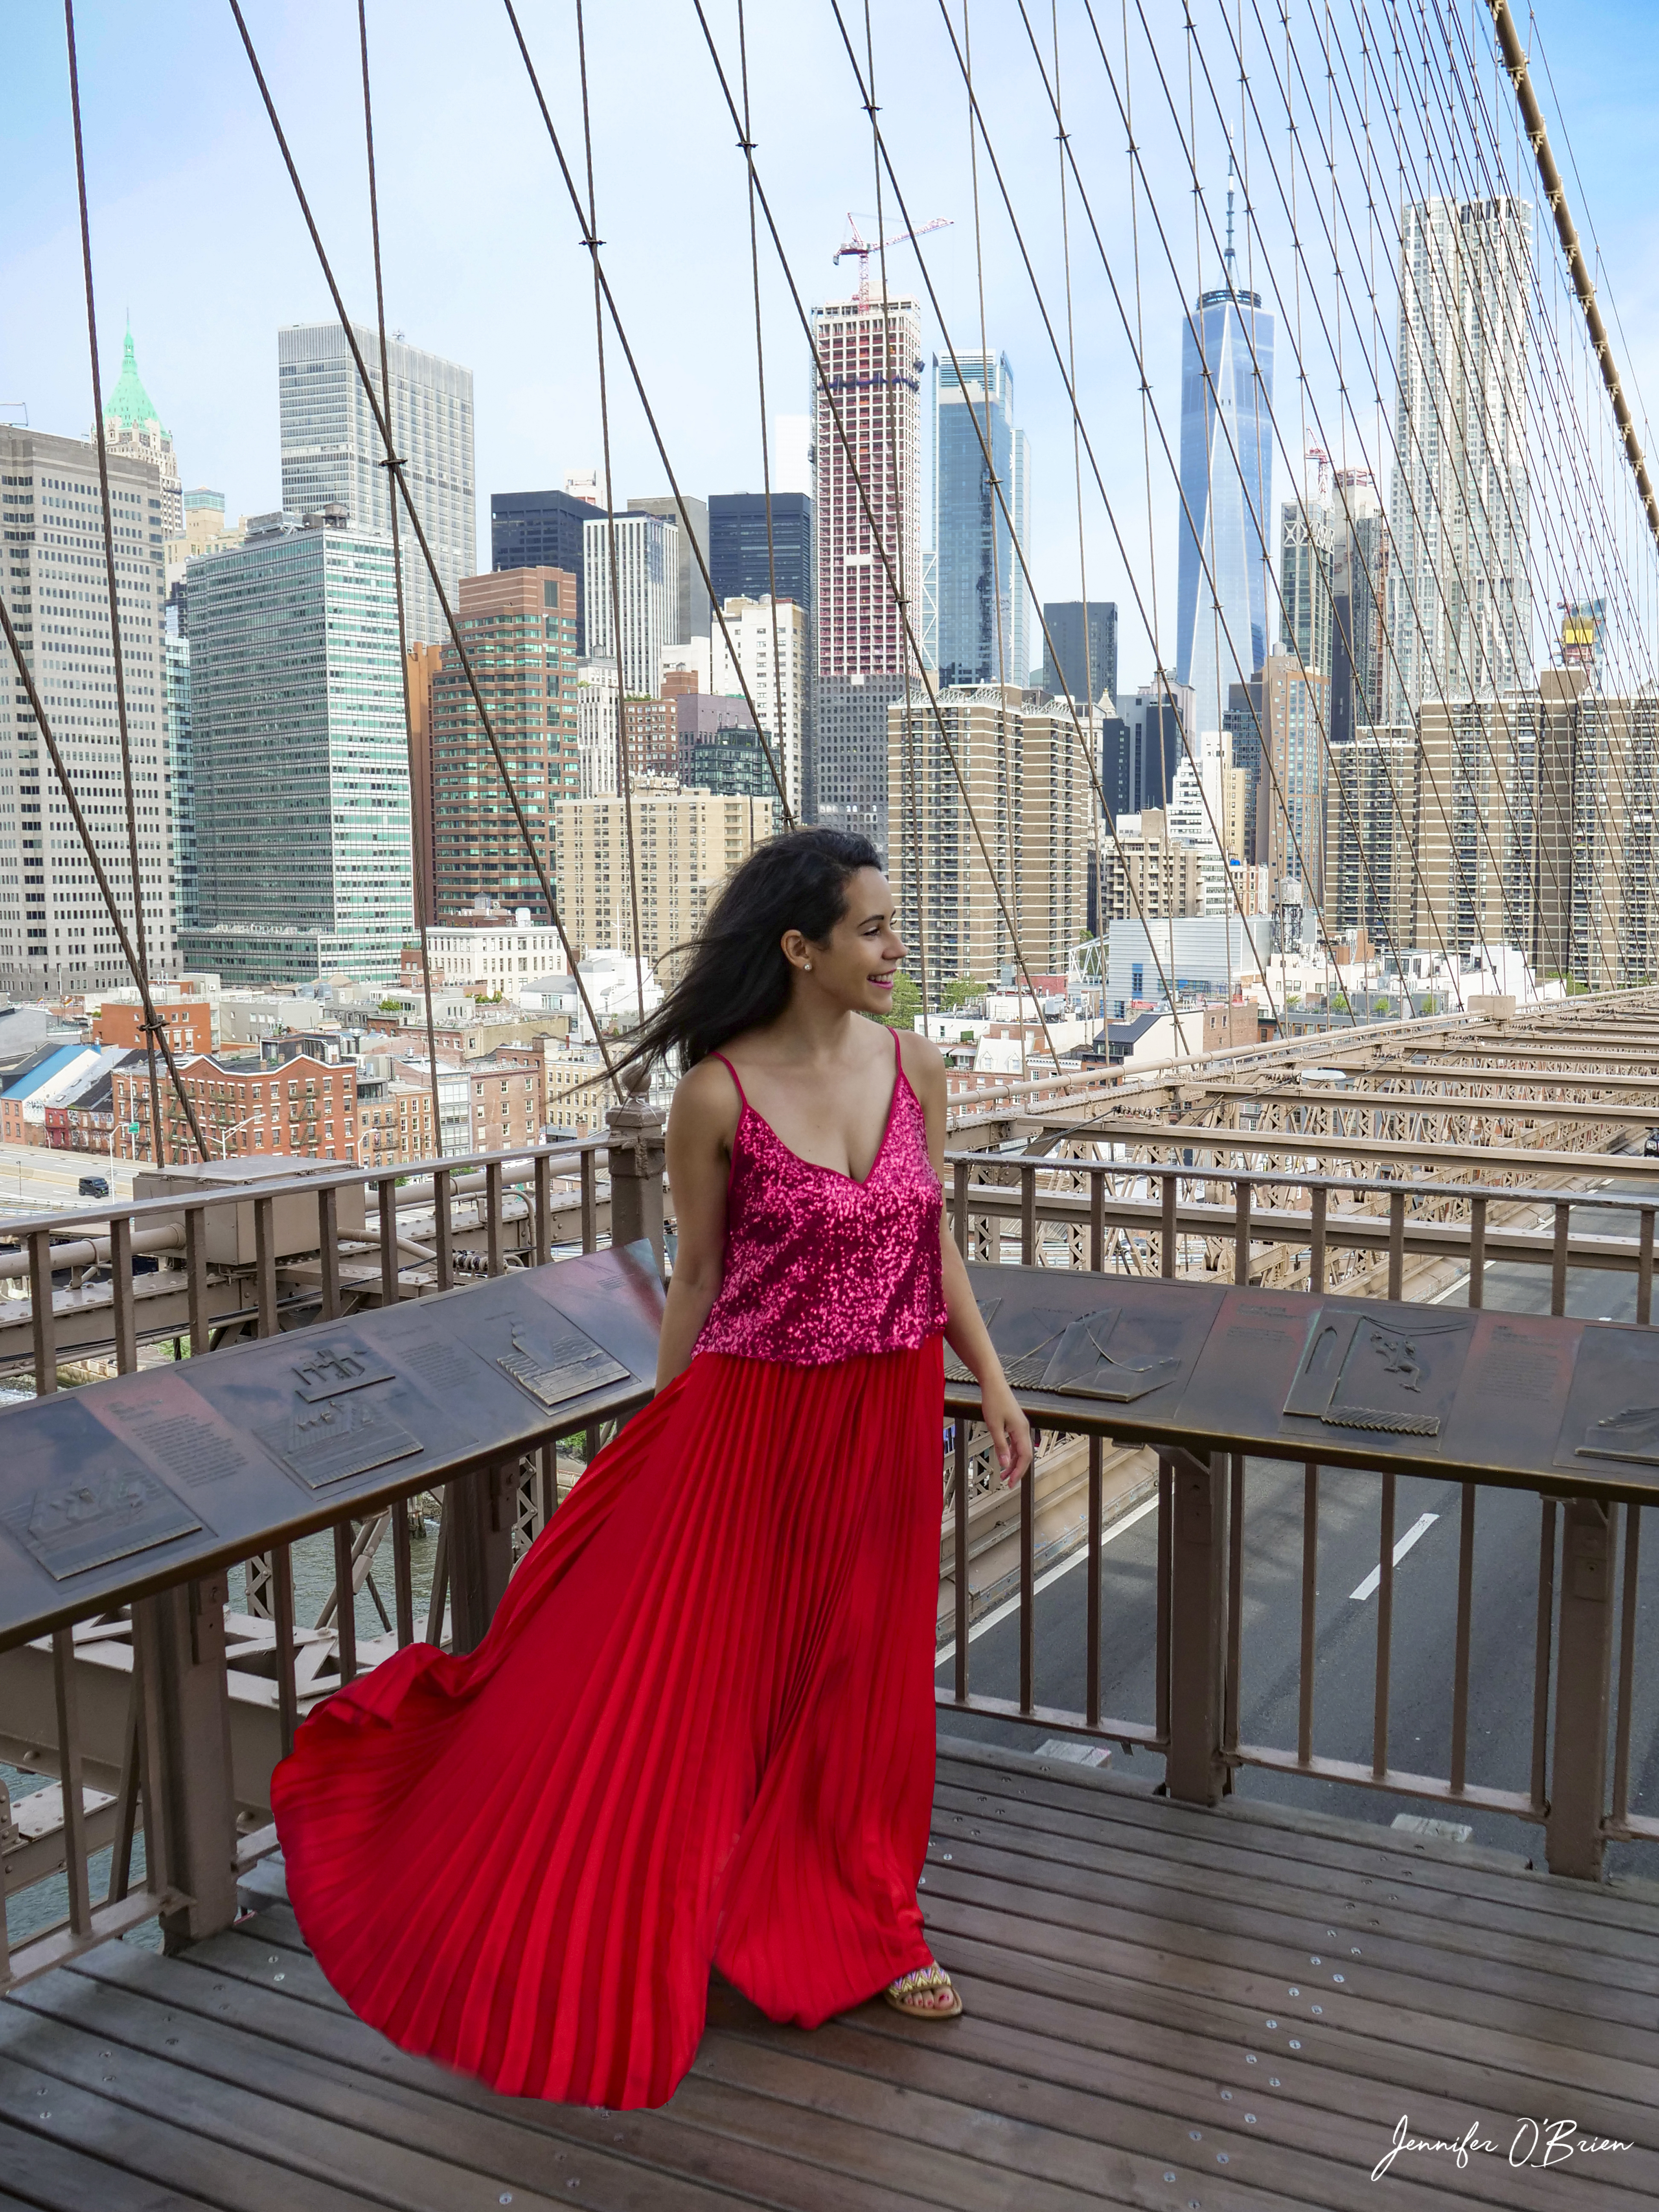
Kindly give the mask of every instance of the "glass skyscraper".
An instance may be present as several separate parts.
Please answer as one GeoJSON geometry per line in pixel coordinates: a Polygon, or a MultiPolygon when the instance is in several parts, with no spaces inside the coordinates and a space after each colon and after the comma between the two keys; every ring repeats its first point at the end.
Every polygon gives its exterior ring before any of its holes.
{"type": "Polygon", "coordinates": [[[771,544],[769,552],[767,496],[757,492],[712,495],[708,501],[710,567],[716,601],[722,605],[728,598],[759,599],[774,595],[770,574],[775,566],[775,597],[792,600],[806,611],[810,621],[812,610],[813,506],[810,495],[799,493],[773,492],[770,498],[771,544]]]}
{"type": "Polygon", "coordinates": [[[1273,325],[1257,293],[1239,291],[1235,281],[1231,171],[1225,272],[1223,286],[1202,293],[1183,332],[1180,471],[1183,507],[1180,521],[1176,671],[1194,691],[1194,735],[1221,728],[1231,684],[1248,681],[1264,665],[1267,647],[1266,522],[1271,490],[1273,325]]]}
{"type": "Polygon", "coordinates": [[[191,737],[196,811],[198,925],[179,939],[184,965],[220,971],[228,982],[305,981],[336,969],[364,980],[395,981],[413,925],[410,790],[391,548],[386,539],[318,522],[297,528],[280,516],[258,519],[242,547],[190,563],[191,737]]]}
{"type": "MultiPolygon", "coordinates": [[[[390,532],[390,495],[379,433],[343,330],[334,322],[286,327],[277,332],[283,507],[297,516],[338,505],[353,527],[380,537],[390,532]]],[[[397,339],[389,341],[390,420],[410,494],[452,607],[459,580],[477,568],[472,372],[397,339]]],[[[441,644],[449,635],[422,554],[403,516],[403,568],[409,641],[441,644]]],[[[355,337],[373,378],[379,384],[379,335],[364,325],[353,325],[355,337]]]]}
{"type": "Polygon", "coordinates": [[[1006,356],[975,353],[934,362],[933,459],[934,530],[933,644],[940,685],[991,682],[1024,686],[1030,670],[1029,599],[1007,519],[1010,515],[1021,547],[1029,544],[1030,463],[1026,436],[1013,422],[1012,372],[1006,356]],[[997,498],[986,463],[987,447],[1002,498],[997,498]]]}
{"type": "Polygon", "coordinates": [[[560,490],[491,494],[491,568],[498,572],[544,568],[557,568],[574,577],[576,584],[576,648],[579,658],[586,654],[583,532],[586,522],[596,518],[594,504],[560,490]]]}

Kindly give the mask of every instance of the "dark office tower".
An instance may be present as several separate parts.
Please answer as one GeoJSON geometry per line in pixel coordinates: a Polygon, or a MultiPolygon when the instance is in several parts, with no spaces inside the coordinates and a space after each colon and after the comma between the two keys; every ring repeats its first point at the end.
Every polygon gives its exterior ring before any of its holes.
{"type": "Polygon", "coordinates": [[[1042,615],[1047,633],[1042,661],[1042,685],[1050,693],[1098,702],[1104,697],[1115,698],[1117,688],[1117,607],[1114,602],[1044,602],[1042,615]]]}
{"type": "MultiPolygon", "coordinates": [[[[888,764],[888,708],[905,696],[904,679],[899,673],[856,673],[820,677],[817,686],[815,811],[810,817],[827,826],[869,837],[884,855],[887,845],[889,813],[888,764]]],[[[923,696],[920,678],[912,678],[913,699],[923,696]]]]}
{"type": "Polygon", "coordinates": [[[1119,774],[1123,810],[1136,814],[1146,810],[1168,810],[1176,770],[1190,734],[1183,728],[1183,712],[1191,710],[1189,688],[1167,680],[1154,681],[1115,702],[1125,727],[1123,766],[1119,774]]]}
{"type": "Polygon", "coordinates": [[[497,572],[532,568],[553,568],[575,578],[576,654],[579,659],[586,655],[583,575],[583,525],[601,512],[592,503],[556,490],[491,495],[491,569],[497,572]]]}
{"type": "Polygon", "coordinates": [[[1100,742],[1100,769],[1103,800],[1114,822],[1120,813],[1134,811],[1131,796],[1132,747],[1130,732],[1127,721],[1115,712],[1102,716],[1099,723],[1100,742]]]}
{"type": "Polygon", "coordinates": [[[812,610],[813,503],[809,495],[774,492],[770,500],[772,532],[771,562],[775,562],[775,593],[769,575],[766,495],[746,493],[712,495],[708,503],[710,568],[716,602],[723,606],[727,599],[739,597],[759,600],[769,596],[793,600],[806,611],[810,623],[812,610]]]}
{"type": "Polygon", "coordinates": [[[1263,737],[1262,677],[1259,670],[1248,684],[1235,682],[1229,686],[1228,705],[1224,716],[1224,729],[1231,742],[1231,765],[1248,773],[1243,842],[1246,854],[1259,866],[1267,860],[1266,826],[1267,810],[1261,805],[1263,737]]]}

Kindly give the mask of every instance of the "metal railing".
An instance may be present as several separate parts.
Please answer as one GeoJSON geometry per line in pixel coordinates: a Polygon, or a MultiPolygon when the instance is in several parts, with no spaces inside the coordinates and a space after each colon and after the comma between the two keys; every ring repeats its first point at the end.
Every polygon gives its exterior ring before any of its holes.
{"type": "MultiPolygon", "coordinates": [[[[8,1691],[0,1754],[58,1779],[58,1805],[0,1802],[0,1850],[13,1894],[52,1878],[65,1884],[63,1920],[0,1952],[0,1983],[30,1974],[157,1915],[170,1942],[198,1938],[234,1915],[236,1869],[270,1847],[268,1771],[315,1700],[421,1632],[470,1648],[487,1628],[490,1606],[464,1526],[444,1518],[422,1619],[405,1513],[339,1513],[319,1523],[331,1596],[314,1629],[297,1617],[294,1548],[273,1538],[245,1568],[245,1612],[228,1618],[228,1577],[213,1574],[93,1613],[0,1658],[8,1691]],[[357,1608],[366,1595],[383,1607],[383,1633],[364,1638],[357,1608]],[[111,1862],[97,1902],[88,1864],[103,1850],[111,1862]],[[372,1577],[390,1551],[390,1605],[372,1577]]],[[[954,1571],[955,1653],[939,1705],[1157,1751],[1172,1795],[1207,1803],[1246,1765],[1544,1821],[1552,1866],[1594,1875],[1609,1838],[1659,1838],[1659,1822],[1632,1808],[1632,1715],[1641,1671],[1638,1634],[1641,1511],[1575,1480],[1565,1503],[1540,1493],[1537,1573],[1526,1610],[1533,1692],[1528,1784],[1507,1790],[1470,1778],[1471,1605],[1481,1483],[1462,1486],[1448,1772],[1426,1776],[1398,1765],[1390,1739],[1395,1476],[1382,1461],[1371,1758],[1343,1762],[1316,1751],[1315,1613],[1322,1503],[1343,1472],[1304,1462],[1296,1742],[1258,1745],[1240,1734],[1243,1539],[1255,1474],[1238,1456],[1198,1460],[1175,1444],[1158,1454],[1152,1715],[1115,1716],[1103,1669],[1102,1558],[1109,1526],[1103,1439],[1086,1444],[1085,1698],[1077,1710],[1042,1707],[1035,1698],[1037,1550],[1033,1484],[1018,1498],[1019,1692],[998,1700],[972,1688],[969,1523],[981,1443],[959,1419],[945,1534],[954,1571]]],[[[15,1224],[0,1271],[28,1289],[17,1305],[37,1394],[57,1390],[60,1359],[97,1341],[120,1375],[135,1371],[142,1343],[178,1336],[193,1358],[255,1338],[545,1261],[559,1250],[646,1236],[662,1251],[665,1205],[661,1115],[637,1104],[617,1109],[603,1139],[368,1172],[357,1166],[95,1207],[15,1224]]],[[[1552,1311],[1562,1313],[1571,1267],[1630,1274],[1639,1320],[1650,1320],[1656,1197],[1261,1171],[1215,1165],[953,1152],[945,1192],[952,1231],[969,1258],[1244,1283],[1276,1267],[1281,1286],[1408,1293],[1414,1267],[1455,1262],[1477,1308],[1492,1262],[1514,1260],[1549,1272],[1552,1311]],[[1607,1211],[1637,1217],[1635,1236],[1585,1231],[1580,1220],[1607,1211]]],[[[491,1476],[487,1507],[529,1541],[580,1465],[553,1440],[491,1476]]]]}
{"type": "MultiPolygon", "coordinates": [[[[1391,1746],[1397,1476],[1386,1458],[1346,1451],[1344,1468],[1271,1454],[1194,1455],[1174,1442],[1158,1455],[1152,1717],[1108,1715],[1103,1675],[1102,1569],[1107,1529],[1101,1437],[1090,1435],[1085,1547],[1084,1706],[1061,1710],[1036,1701],[1036,1565],[1032,1485],[1019,1498],[1018,1697],[995,1698],[972,1690],[968,1554],[973,1457],[989,1458],[966,1421],[957,1421],[949,1531],[955,1543],[952,1679],[935,1692],[940,1710],[978,1713],[1160,1753],[1171,1796],[1215,1803],[1239,1767],[1254,1767],[1543,1823],[1551,1869],[1594,1877],[1609,1839],[1659,1840],[1659,1820],[1632,1809],[1632,1723],[1638,1672],[1638,1598],[1643,1508],[1573,1475],[1567,1497],[1521,1482],[1538,1498],[1537,1565],[1522,1636],[1505,1640],[1530,1662],[1530,1758],[1525,1789],[1499,1788],[1470,1779],[1471,1632],[1480,1497],[1501,1486],[1469,1480],[1460,1485],[1456,1613],[1446,1696],[1451,1752],[1445,1775],[1427,1775],[1397,1765],[1391,1746]],[[1370,1759],[1341,1760],[1315,1751],[1316,1632],[1322,1496],[1355,1466],[1381,1477],[1370,1759]],[[1303,1470],[1295,1744],[1255,1744],[1241,1737],[1244,1545],[1250,1489],[1273,1459],[1303,1470]]],[[[1650,1326],[1656,1190],[1653,1197],[1285,1174],[1205,1165],[1097,1163],[959,1153],[951,1156],[950,1215],[958,1247],[969,1260],[1251,1284],[1283,1249],[1297,1257],[1278,1285],[1328,1296],[1333,1255],[1352,1261],[1343,1290],[1407,1297],[1408,1260],[1457,1262],[1470,1309],[1483,1306],[1489,1265],[1504,1260],[1548,1269],[1550,1315],[1565,1316],[1570,1268],[1590,1267],[1633,1276],[1638,1325],[1650,1326]],[[1572,1215],[1580,1208],[1637,1216],[1634,1237],[1577,1234],[1572,1215]],[[1190,1196],[1188,1186],[1228,1186],[1231,1203],[1190,1196]],[[1423,1219],[1419,1207],[1462,1208],[1463,1220],[1423,1219]],[[1524,1227],[1499,1215],[1542,1214],[1547,1227],[1524,1227]]],[[[1087,1433],[1044,1414],[1046,1436],[1087,1433]]]]}
{"type": "MultiPolygon", "coordinates": [[[[484,1633],[495,1595],[481,1568],[477,1518],[509,1526],[520,1553],[558,1504],[562,1459],[558,1436],[445,1493],[425,1619],[417,1623],[406,1503],[430,1478],[416,1477],[371,1515],[338,1510],[303,1540],[331,1551],[331,1593],[314,1630],[297,1620],[294,1544],[278,1539],[252,1549],[243,1571],[247,1612],[228,1616],[228,1573],[222,1570],[124,1603],[104,1602],[33,1642],[0,1636],[0,1759],[55,1783],[15,1800],[0,1784],[0,1881],[8,1900],[59,1881],[63,1914],[13,1947],[0,1911],[0,1988],[159,1917],[168,1943],[194,1940],[234,1917],[236,1873],[276,1844],[268,1814],[268,1775],[309,1705],[418,1633],[469,1650],[484,1633]],[[357,1602],[367,1588],[385,1613],[387,1632],[373,1651],[360,1646],[357,1602]],[[389,1536],[392,1568],[390,1612],[369,1579],[376,1553],[389,1536]],[[92,1862],[110,1852],[101,1903],[93,1898],[92,1862]]],[[[201,1359],[238,1342],[339,1320],[349,1312],[547,1262],[567,1236],[585,1252],[644,1237],[663,1253],[661,1117],[632,1103],[612,1110],[606,1139],[371,1171],[354,1167],[82,1210],[69,1221],[27,1219],[9,1230],[22,1249],[0,1263],[29,1288],[21,1316],[36,1397],[57,1394],[64,1315],[85,1316],[79,1289],[53,1289],[64,1273],[101,1268],[98,1328],[116,1374],[135,1373],[142,1341],[179,1336],[174,1352],[201,1359]],[[159,1323],[147,1315],[138,1257],[183,1279],[159,1323]],[[404,1233],[426,1216],[428,1240],[404,1233]]],[[[589,1457],[603,1434],[586,1422],[576,1431],[589,1457]]]]}

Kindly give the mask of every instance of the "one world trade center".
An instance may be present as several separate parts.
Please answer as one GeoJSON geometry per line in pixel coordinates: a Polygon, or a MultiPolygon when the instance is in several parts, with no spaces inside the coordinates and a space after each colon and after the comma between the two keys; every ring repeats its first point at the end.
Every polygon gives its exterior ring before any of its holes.
{"type": "Polygon", "coordinates": [[[1263,665],[1267,645],[1267,563],[1262,524],[1270,512],[1273,324],[1254,291],[1239,291],[1235,280],[1232,169],[1230,161],[1224,283],[1201,294],[1183,333],[1180,470],[1182,500],[1178,575],[1177,677],[1194,689],[1194,737],[1222,729],[1231,684],[1246,682],[1263,665]]]}

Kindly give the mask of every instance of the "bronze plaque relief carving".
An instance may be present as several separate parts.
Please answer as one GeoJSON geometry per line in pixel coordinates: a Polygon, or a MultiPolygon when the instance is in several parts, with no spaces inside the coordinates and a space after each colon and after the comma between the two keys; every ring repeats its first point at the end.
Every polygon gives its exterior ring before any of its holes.
{"type": "Polygon", "coordinates": [[[1591,1325],[1584,1330],[1555,1456],[1556,1466],[1575,1465],[1588,1477],[1593,1477],[1598,1462],[1609,1462],[1659,1470],[1659,1333],[1646,1328],[1591,1325]]]}
{"type": "Polygon", "coordinates": [[[66,1396],[41,1409],[34,1438],[34,1472],[39,1478],[9,1503],[3,1517],[9,1534],[58,1582],[201,1530],[203,1522],[170,1487],[110,1434],[86,1407],[66,1396]]]}
{"type": "Polygon", "coordinates": [[[1426,1315],[1420,1320],[1399,1308],[1346,1310],[1346,1303],[1325,1304],[1316,1317],[1284,1408],[1285,1414],[1336,1429],[1430,1439],[1437,1438],[1452,1405],[1474,1332],[1474,1321],[1467,1316],[1426,1315]]]}

